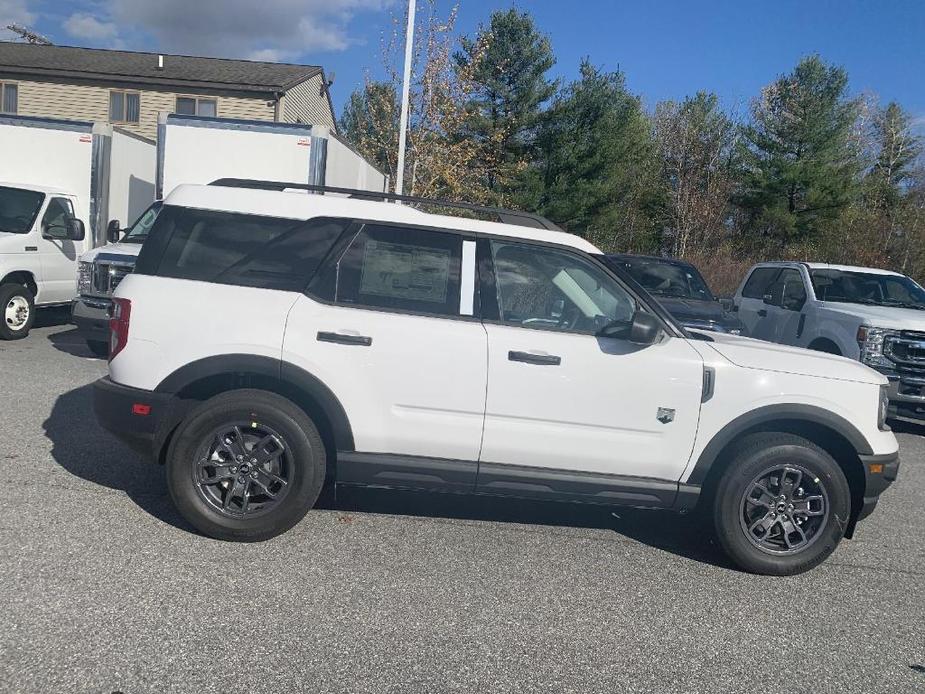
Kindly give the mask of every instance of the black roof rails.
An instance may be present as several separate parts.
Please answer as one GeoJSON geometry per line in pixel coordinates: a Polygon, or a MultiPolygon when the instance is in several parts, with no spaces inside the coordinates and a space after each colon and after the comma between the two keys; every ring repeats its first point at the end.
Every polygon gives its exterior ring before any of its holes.
{"type": "Polygon", "coordinates": [[[374,201],[397,201],[468,210],[494,215],[499,222],[527,227],[557,231],[563,230],[551,221],[539,215],[502,208],[483,206],[471,203],[459,202],[382,192],[309,184],[233,178],[222,178],[214,181],[209,185],[216,186],[281,191],[288,189],[303,190],[320,193],[331,193],[347,195],[353,198],[374,201]]]}

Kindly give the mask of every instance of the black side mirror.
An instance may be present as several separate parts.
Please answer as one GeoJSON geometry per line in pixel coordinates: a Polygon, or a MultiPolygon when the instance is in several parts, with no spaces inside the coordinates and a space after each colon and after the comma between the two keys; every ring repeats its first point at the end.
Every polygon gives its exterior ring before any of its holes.
{"type": "Polygon", "coordinates": [[[66,237],[68,240],[81,241],[85,238],[85,228],[84,224],[81,220],[74,218],[69,218],[66,223],[66,237]]]}
{"type": "Polygon", "coordinates": [[[121,235],[120,220],[112,219],[107,226],[107,242],[114,243],[118,242],[121,235]]]}
{"type": "Polygon", "coordinates": [[[85,227],[81,220],[74,218],[67,218],[63,224],[48,225],[44,227],[43,234],[44,238],[55,240],[69,240],[80,241],[85,238],[85,227]]]}
{"type": "Polygon", "coordinates": [[[730,297],[720,297],[716,299],[725,312],[734,312],[735,308],[735,303],[734,298],[730,297]]]}
{"type": "Polygon", "coordinates": [[[598,335],[602,337],[626,340],[635,344],[644,345],[651,345],[657,340],[661,329],[661,323],[654,316],[637,310],[631,321],[614,321],[600,330],[598,335]]]}

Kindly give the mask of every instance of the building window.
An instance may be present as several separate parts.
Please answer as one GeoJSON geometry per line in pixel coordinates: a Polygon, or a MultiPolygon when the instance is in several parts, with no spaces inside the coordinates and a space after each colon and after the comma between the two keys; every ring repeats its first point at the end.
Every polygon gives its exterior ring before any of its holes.
{"type": "Polygon", "coordinates": [[[112,123],[139,123],[140,101],[140,95],[138,92],[116,91],[110,91],[110,111],[109,118],[112,123]]]}
{"type": "Polygon", "coordinates": [[[194,115],[212,117],[217,117],[217,99],[180,96],[176,101],[176,113],[182,115],[194,115]]]}
{"type": "Polygon", "coordinates": [[[18,112],[18,85],[14,83],[0,83],[0,112],[14,114],[18,112]]]}

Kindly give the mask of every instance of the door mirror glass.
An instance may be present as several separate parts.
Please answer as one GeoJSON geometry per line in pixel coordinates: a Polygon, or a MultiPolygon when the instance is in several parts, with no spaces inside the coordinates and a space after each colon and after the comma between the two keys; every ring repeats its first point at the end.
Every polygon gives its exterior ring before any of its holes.
{"type": "Polygon", "coordinates": [[[114,243],[118,242],[121,234],[120,221],[115,219],[109,222],[107,229],[107,239],[110,243],[114,243]]]}
{"type": "Polygon", "coordinates": [[[661,331],[661,325],[657,318],[640,310],[634,314],[631,321],[614,321],[600,330],[598,335],[602,337],[626,340],[635,344],[644,345],[650,345],[656,342],[661,331]]]}

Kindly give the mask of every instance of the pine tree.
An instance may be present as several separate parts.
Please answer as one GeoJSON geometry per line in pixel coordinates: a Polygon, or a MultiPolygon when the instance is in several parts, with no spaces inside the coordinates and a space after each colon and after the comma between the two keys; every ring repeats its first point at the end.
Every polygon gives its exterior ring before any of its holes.
{"type": "Polygon", "coordinates": [[[481,158],[486,164],[486,185],[500,204],[509,195],[520,172],[524,169],[529,158],[544,105],[554,94],[557,87],[546,75],[555,62],[549,40],[538,31],[530,14],[512,9],[505,11],[497,11],[492,14],[487,27],[481,27],[475,38],[461,38],[461,48],[454,56],[460,78],[470,84],[471,97],[466,106],[468,116],[457,136],[475,142],[481,150],[481,158]]]}
{"type": "Polygon", "coordinates": [[[858,153],[853,144],[852,133],[857,113],[857,102],[846,97],[848,78],[844,69],[826,64],[817,55],[802,59],[791,74],[783,76],[764,89],[752,108],[752,123],[744,131],[742,190],[737,199],[746,216],[746,231],[775,239],[782,243],[789,241],[811,241],[818,237],[851,200],[855,181],[861,167],[858,153]]]}
{"type": "Polygon", "coordinates": [[[559,95],[545,120],[537,141],[537,159],[529,172],[524,204],[543,213],[571,232],[582,235],[598,243],[607,250],[654,250],[656,242],[652,220],[657,217],[655,208],[661,203],[651,130],[639,98],[629,93],[622,72],[602,72],[585,60],[580,67],[581,77],[559,95]]]}

